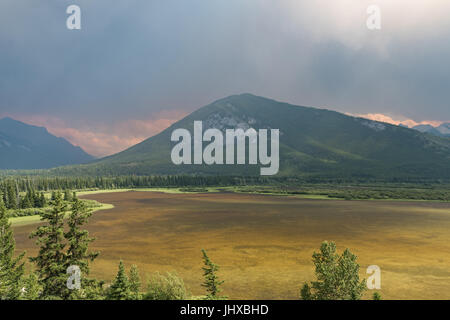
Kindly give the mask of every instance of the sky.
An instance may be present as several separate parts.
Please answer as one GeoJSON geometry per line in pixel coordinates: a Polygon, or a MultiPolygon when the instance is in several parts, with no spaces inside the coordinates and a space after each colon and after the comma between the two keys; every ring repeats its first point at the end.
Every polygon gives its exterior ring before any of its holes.
{"type": "Polygon", "coordinates": [[[314,1],[286,0],[74,0],[68,1],[2,0],[0,4],[0,117],[9,116],[28,123],[44,126],[53,134],[64,137],[74,144],[99,157],[120,151],[157,133],[191,112],[220,98],[246,92],[299,105],[319,107],[394,123],[412,124],[429,123],[435,125],[450,121],[450,3],[446,0],[318,0],[314,1]],[[81,8],[81,30],[67,30],[66,25],[66,8],[73,3],[81,8]],[[366,25],[368,5],[377,4],[381,11],[381,30],[369,30],[366,25]]]}

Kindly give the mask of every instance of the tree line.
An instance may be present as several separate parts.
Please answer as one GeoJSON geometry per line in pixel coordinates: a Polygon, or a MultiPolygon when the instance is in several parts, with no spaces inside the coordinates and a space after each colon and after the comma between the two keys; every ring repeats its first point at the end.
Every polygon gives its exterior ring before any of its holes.
{"type": "Polygon", "coordinates": [[[268,183],[269,179],[262,177],[244,177],[222,176],[193,176],[182,175],[178,176],[127,176],[101,177],[58,177],[36,176],[0,176],[0,190],[4,191],[10,188],[15,189],[16,194],[20,192],[25,192],[29,190],[44,191],[59,190],[104,189],[133,188],[158,187],[187,187],[191,186],[195,187],[210,186],[227,186],[242,185],[263,184],[268,183]]]}
{"type": "Polygon", "coordinates": [[[20,194],[21,190],[18,185],[18,184],[11,180],[9,180],[0,184],[0,192],[2,195],[2,200],[4,204],[7,209],[16,209],[39,208],[43,208],[47,206],[47,200],[43,192],[38,192],[31,186],[27,184],[24,194],[20,194]]]}
{"type": "Polygon", "coordinates": [[[187,175],[171,176],[139,176],[71,177],[65,176],[61,177],[43,176],[0,176],[0,190],[3,194],[3,200],[8,209],[21,208],[41,208],[46,206],[45,198],[41,193],[58,190],[75,190],[147,188],[168,187],[191,188],[198,190],[207,187],[234,187],[262,193],[305,194],[325,195],[329,197],[350,200],[357,199],[361,200],[370,199],[402,199],[450,201],[450,185],[428,183],[420,184],[390,183],[371,183],[340,184],[342,181],[320,183],[297,177],[271,177],[217,176],[191,176],[187,175]]]}

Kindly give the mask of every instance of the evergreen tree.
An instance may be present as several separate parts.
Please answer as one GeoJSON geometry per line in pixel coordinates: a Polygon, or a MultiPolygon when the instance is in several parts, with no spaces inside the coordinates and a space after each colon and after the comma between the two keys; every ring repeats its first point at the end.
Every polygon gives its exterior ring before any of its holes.
{"type": "Polygon", "coordinates": [[[133,301],[134,300],[140,300],[141,298],[140,290],[141,288],[141,281],[138,269],[136,265],[132,265],[130,269],[129,275],[130,289],[133,301]]]}
{"type": "Polygon", "coordinates": [[[132,295],[129,280],[125,272],[125,269],[122,260],[120,260],[118,272],[115,279],[108,290],[107,299],[110,300],[129,300],[132,295]]]}
{"type": "Polygon", "coordinates": [[[7,201],[6,205],[8,209],[17,209],[17,196],[16,189],[12,183],[9,183],[7,189],[7,201]]]}
{"type": "Polygon", "coordinates": [[[88,209],[85,203],[75,198],[75,199],[72,203],[72,207],[71,212],[67,220],[68,230],[64,235],[65,238],[69,246],[67,250],[66,259],[66,269],[70,266],[75,265],[79,267],[82,273],[81,282],[82,280],[82,291],[78,293],[75,289],[71,291],[70,298],[79,298],[83,296],[83,293],[92,282],[87,277],[90,271],[89,263],[94,261],[98,257],[99,253],[97,252],[88,252],[88,246],[95,239],[89,237],[89,232],[86,230],[82,230],[81,227],[88,222],[88,220],[92,214],[92,211],[88,209]]]}
{"type": "Polygon", "coordinates": [[[24,277],[22,284],[22,293],[20,297],[20,300],[34,300],[38,299],[41,293],[42,289],[42,288],[39,284],[37,275],[33,272],[28,275],[29,276],[24,277]]]}
{"type": "Polygon", "coordinates": [[[47,200],[43,192],[41,192],[40,197],[40,201],[39,203],[41,208],[43,208],[47,206],[47,200]]]}
{"type": "Polygon", "coordinates": [[[15,242],[11,225],[9,222],[7,212],[3,202],[3,198],[0,193],[0,300],[11,299],[18,299],[21,292],[20,284],[24,273],[24,264],[22,261],[25,253],[20,254],[18,257],[14,258],[15,248],[15,242]]]}
{"type": "Polygon", "coordinates": [[[70,191],[66,189],[64,192],[64,200],[69,202],[72,201],[72,195],[70,191]]]}
{"type": "Polygon", "coordinates": [[[366,288],[364,281],[359,281],[359,265],[356,261],[358,258],[347,249],[340,255],[336,253],[336,246],[334,242],[323,242],[319,253],[314,252],[313,259],[317,281],[313,281],[309,286],[306,282],[301,290],[301,298],[304,300],[359,300],[366,288]]]}
{"type": "Polygon", "coordinates": [[[71,212],[67,220],[68,230],[64,235],[69,245],[67,252],[67,267],[71,265],[76,265],[80,267],[81,271],[87,275],[89,274],[89,263],[95,260],[99,254],[98,252],[88,252],[89,243],[90,243],[96,239],[89,237],[89,232],[86,230],[81,230],[81,226],[87,223],[89,218],[92,216],[92,210],[87,208],[86,204],[78,199],[75,199],[72,203],[72,207],[71,212]]]}
{"type": "Polygon", "coordinates": [[[27,191],[27,194],[23,197],[20,200],[20,208],[26,209],[27,208],[31,208],[32,206],[32,201],[29,193],[27,191]]]}
{"type": "Polygon", "coordinates": [[[220,287],[225,281],[220,281],[216,273],[220,267],[212,262],[208,256],[205,250],[202,249],[204,263],[205,267],[201,267],[204,273],[205,282],[201,285],[206,288],[207,293],[206,300],[215,300],[226,299],[226,296],[218,296],[221,291],[220,287]]]}
{"type": "Polygon", "coordinates": [[[39,281],[43,288],[42,293],[43,298],[58,297],[65,297],[68,293],[66,285],[67,278],[66,273],[66,255],[64,251],[65,246],[64,239],[64,215],[67,208],[66,204],[63,202],[61,193],[55,193],[55,199],[52,203],[53,207],[51,212],[43,212],[40,220],[47,221],[46,225],[41,226],[29,236],[32,238],[38,238],[37,243],[40,247],[39,254],[35,257],[31,257],[30,261],[36,264],[39,281]]]}
{"type": "Polygon", "coordinates": [[[375,300],[382,300],[381,294],[379,292],[375,292],[372,297],[374,301],[375,300]]]}

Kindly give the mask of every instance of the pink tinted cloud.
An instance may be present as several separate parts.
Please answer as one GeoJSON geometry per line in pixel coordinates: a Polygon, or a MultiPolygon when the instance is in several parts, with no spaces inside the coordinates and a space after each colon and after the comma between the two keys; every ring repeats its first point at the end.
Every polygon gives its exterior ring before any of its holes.
{"type": "Polygon", "coordinates": [[[401,125],[399,124],[405,125],[409,127],[411,127],[423,124],[427,124],[436,127],[443,123],[443,121],[439,121],[427,120],[419,122],[417,122],[411,119],[395,120],[390,116],[378,113],[373,113],[368,114],[362,114],[352,115],[355,116],[365,118],[371,120],[388,123],[396,125],[401,125]]]}
{"type": "Polygon", "coordinates": [[[75,128],[62,119],[50,116],[34,115],[1,115],[1,117],[5,116],[9,116],[17,120],[33,125],[46,127],[49,132],[54,135],[65,138],[73,144],[82,148],[88,153],[98,157],[110,155],[126,149],[162,131],[185,116],[187,112],[181,111],[161,112],[150,119],[137,120],[133,119],[118,122],[113,125],[98,124],[94,126],[85,125],[81,128],[75,128]]]}

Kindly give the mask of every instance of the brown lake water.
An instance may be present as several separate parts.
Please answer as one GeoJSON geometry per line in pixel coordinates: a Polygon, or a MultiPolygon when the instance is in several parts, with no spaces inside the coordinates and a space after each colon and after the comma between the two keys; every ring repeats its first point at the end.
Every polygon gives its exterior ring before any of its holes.
{"type": "MultiPolygon", "coordinates": [[[[206,249],[211,259],[221,267],[219,275],[225,281],[222,292],[232,299],[298,299],[301,284],[314,279],[314,267],[311,260],[312,253],[318,250],[322,241],[335,241],[340,251],[347,247],[357,255],[361,268],[361,277],[367,278],[366,269],[369,265],[378,265],[381,269],[381,293],[384,299],[450,299],[450,203],[375,201],[356,201],[310,200],[291,197],[226,193],[192,194],[174,194],[132,191],[89,195],[82,197],[115,205],[113,209],[95,212],[87,228],[97,240],[92,244],[92,249],[101,251],[101,256],[92,264],[92,276],[110,281],[117,271],[118,261],[122,258],[127,268],[132,264],[138,265],[144,283],[147,275],[153,272],[177,271],[194,295],[202,295],[202,248],[206,249]]],[[[35,255],[38,247],[28,237],[36,225],[14,226],[18,250],[27,250],[28,255],[35,255]]]]}

